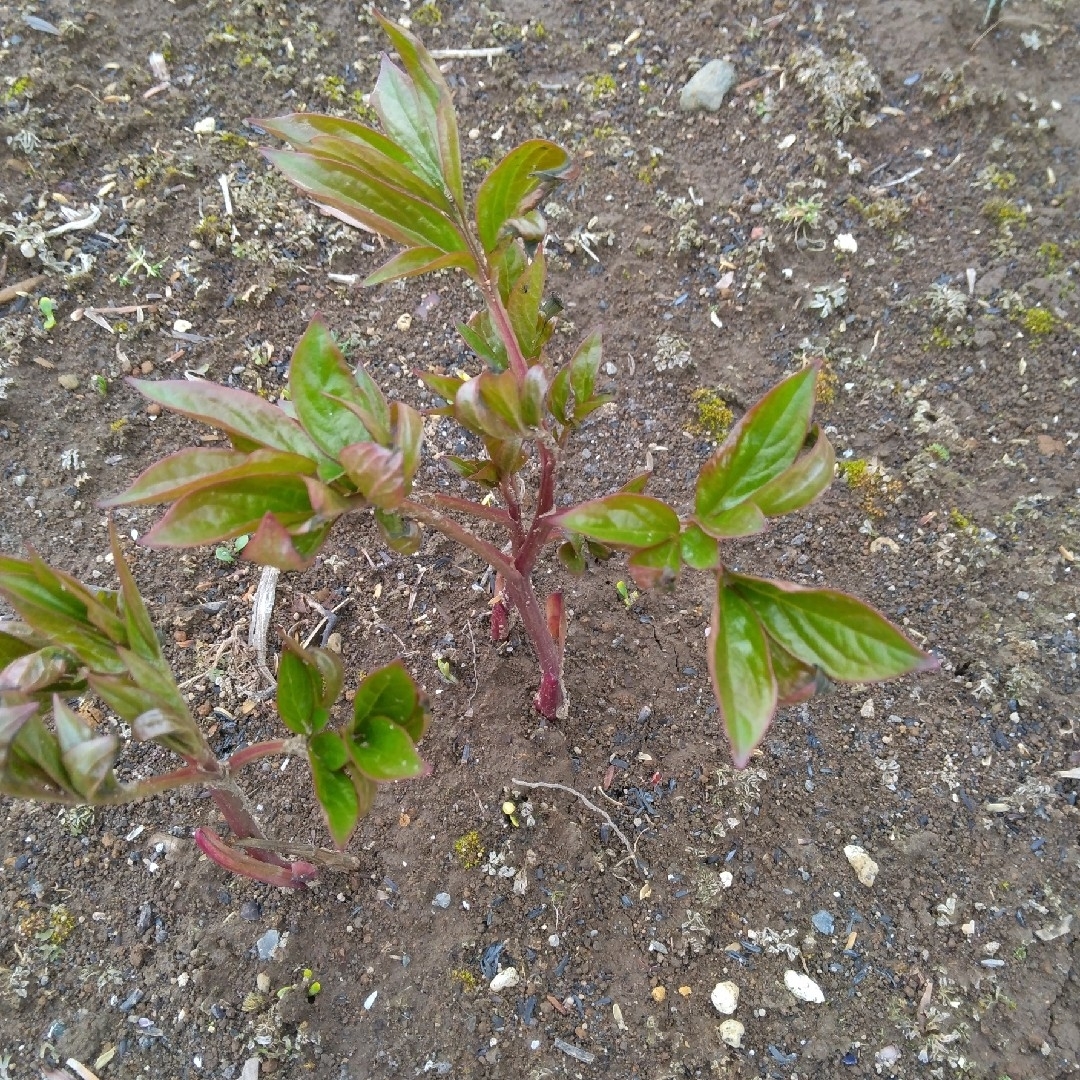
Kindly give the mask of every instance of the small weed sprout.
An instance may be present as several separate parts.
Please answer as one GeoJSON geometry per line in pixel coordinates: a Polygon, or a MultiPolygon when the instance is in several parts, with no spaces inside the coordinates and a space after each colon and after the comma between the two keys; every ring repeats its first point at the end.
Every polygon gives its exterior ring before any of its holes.
{"type": "Polygon", "coordinates": [[[146,278],[160,278],[164,261],[154,263],[150,261],[150,256],[146,249],[128,244],[128,265],[118,279],[119,283],[126,286],[131,285],[141,272],[146,278]]]}
{"type": "Polygon", "coordinates": [[[869,61],[858,52],[847,52],[835,57],[827,57],[820,47],[812,45],[796,53],[792,60],[797,82],[806,88],[809,97],[821,107],[825,128],[833,134],[844,134],[858,121],[866,105],[881,92],[881,84],[869,61]]]}
{"type": "Polygon", "coordinates": [[[848,287],[845,281],[841,280],[834,283],[821,285],[813,287],[813,294],[808,303],[809,309],[817,311],[822,319],[827,318],[846,305],[848,297],[848,287]]]}
{"type": "Polygon", "coordinates": [[[929,306],[931,317],[937,321],[949,324],[962,322],[967,315],[969,299],[965,293],[949,285],[941,283],[933,283],[924,295],[929,306]]]}
{"type": "Polygon", "coordinates": [[[797,198],[775,208],[774,215],[776,219],[789,226],[797,244],[801,246],[807,242],[807,232],[817,230],[821,224],[823,211],[823,200],[821,195],[816,194],[806,198],[797,198]]]}

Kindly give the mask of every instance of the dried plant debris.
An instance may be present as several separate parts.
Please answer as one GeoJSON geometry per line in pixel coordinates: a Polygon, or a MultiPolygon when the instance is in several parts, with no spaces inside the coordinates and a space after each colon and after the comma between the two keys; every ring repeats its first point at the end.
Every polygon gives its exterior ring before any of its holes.
{"type": "Polygon", "coordinates": [[[881,83],[866,57],[855,51],[845,51],[834,57],[828,57],[819,46],[809,46],[796,53],[792,59],[797,82],[806,88],[810,99],[821,108],[824,127],[834,134],[844,134],[858,121],[869,102],[881,92],[881,83]]]}

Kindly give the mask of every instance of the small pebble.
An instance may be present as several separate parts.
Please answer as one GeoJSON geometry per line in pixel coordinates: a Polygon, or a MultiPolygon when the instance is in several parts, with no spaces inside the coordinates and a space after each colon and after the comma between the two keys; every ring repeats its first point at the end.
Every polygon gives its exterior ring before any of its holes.
{"type": "Polygon", "coordinates": [[[271,982],[270,977],[264,972],[257,973],[256,981],[257,989],[262,993],[266,993],[270,990],[271,982]]]}
{"type": "Polygon", "coordinates": [[[278,947],[280,940],[280,934],[278,930],[274,929],[269,929],[260,937],[256,943],[257,954],[260,960],[264,961],[269,960],[274,952],[278,947]]]}
{"type": "Polygon", "coordinates": [[[75,391],[79,386],[79,382],[78,377],[73,374],[66,373],[58,376],[58,382],[61,387],[69,391],[75,391]]]}
{"type": "Polygon", "coordinates": [[[835,930],[835,921],[833,916],[828,910],[819,910],[812,915],[811,920],[814,929],[820,933],[826,935],[832,935],[835,930]]]}
{"type": "Polygon", "coordinates": [[[716,984],[711,994],[711,1000],[718,1013],[722,1015],[730,1015],[735,1012],[739,997],[739,987],[733,982],[727,981],[716,984]]]}
{"type": "Polygon", "coordinates": [[[247,900],[240,907],[240,917],[246,921],[253,922],[258,920],[262,914],[262,908],[260,903],[255,900],[247,900]]]}
{"type": "Polygon", "coordinates": [[[684,111],[692,111],[703,110],[713,112],[719,110],[727,94],[735,84],[737,76],[734,66],[726,60],[714,59],[705,64],[685,85],[680,93],[679,106],[684,111]]]}
{"type": "Polygon", "coordinates": [[[657,986],[652,989],[651,994],[652,999],[658,1004],[664,1001],[667,993],[665,987],[661,986],[657,986]]]}
{"type": "Polygon", "coordinates": [[[216,129],[216,121],[214,117],[206,117],[196,122],[193,127],[194,134],[203,135],[213,134],[216,129]]]}
{"type": "Polygon", "coordinates": [[[551,934],[548,939],[548,945],[552,948],[558,948],[561,940],[559,934],[551,934]]]}
{"type": "Polygon", "coordinates": [[[802,1001],[819,1004],[824,1003],[825,999],[823,991],[815,981],[803,973],[790,969],[785,972],[784,981],[786,986],[793,996],[802,1001]]]}
{"type": "Polygon", "coordinates": [[[504,969],[496,974],[489,984],[489,989],[494,993],[499,993],[506,989],[512,988],[520,983],[520,976],[516,968],[511,966],[504,969]]]}
{"type": "Polygon", "coordinates": [[[435,895],[433,902],[433,906],[443,909],[449,908],[451,901],[450,893],[445,892],[441,892],[435,895]]]}
{"type": "Polygon", "coordinates": [[[860,883],[867,887],[873,886],[879,869],[878,865],[860,845],[846,845],[843,850],[846,858],[854,870],[860,883]]]}
{"type": "Polygon", "coordinates": [[[745,1029],[744,1025],[737,1020],[732,1019],[728,1019],[721,1024],[719,1030],[720,1037],[725,1044],[733,1048],[737,1048],[741,1047],[745,1029]]]}

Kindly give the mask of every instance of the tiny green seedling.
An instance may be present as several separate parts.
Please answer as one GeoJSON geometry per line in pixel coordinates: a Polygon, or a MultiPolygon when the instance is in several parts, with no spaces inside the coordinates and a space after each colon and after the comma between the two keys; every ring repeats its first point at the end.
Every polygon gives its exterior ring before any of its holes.
{"type": "Polygon", "coordinates": [[[221,562],[229,565],[235,562],[237,557],[243,550],[249,540],[249,536],[245,534],[241,535],[223,544],[218,545],[215,549],[215,557],[221,562]]]}
{"type": "Polygon", "coordinates": [[[459,680],[453,672],[450,661],[442,657],[437,657],[436,662],[441,679],[448,684],[452,685],[456,685],[459,680]]]}
{"type": "Polygon", "coordinates": [[[145,248],[128,245],[128,265],[118,279],[120,283],[126,286],[132,284],[141,271],[148,278],[160,278],[164,261],[154,263],[150,261],[150,257],[145,248]]]}
{"type": "Polygon", "coordinates": [[[42,328],[46,331],[52,330],[56,324],[56,302],[49,297],[45,296],[40,298],[38,302],[38,308],[42,318],[42,328]]]}

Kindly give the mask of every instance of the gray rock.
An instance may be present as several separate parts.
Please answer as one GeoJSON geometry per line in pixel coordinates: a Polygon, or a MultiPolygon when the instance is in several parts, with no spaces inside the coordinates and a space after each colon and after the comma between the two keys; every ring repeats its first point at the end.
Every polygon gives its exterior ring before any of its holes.
{"type": "Polygon", "coordinates": [[[811,918],[812,925],[819,933],[827,935],[833,935],[835,928],[835,923],[833,915],[827,910],[822,909],[814,913],[811,918]]]}
{"type": "Polygon", "coordinates": [[[258,956],[261,961],[269,960],[274,952],[278,948],[280,941],[280,933],[275,929],[269,929],[260,937],[256,943],[256,947],[258,956]]]}
{"type": "Polygon", "coordinates": [[[726,95],[735,84],[737,76],[734,66],[726,60],[711,60],[702,67],[689,81],[681,91],[679,104],[682,111],[692,111],[703,110],[715,112],[720,108],[726,95]]]}

